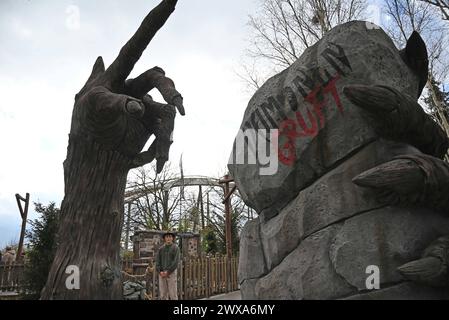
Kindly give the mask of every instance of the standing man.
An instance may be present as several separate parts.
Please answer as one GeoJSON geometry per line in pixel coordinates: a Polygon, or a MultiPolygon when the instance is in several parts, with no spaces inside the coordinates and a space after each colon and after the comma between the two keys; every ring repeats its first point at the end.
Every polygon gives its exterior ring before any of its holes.
{"type": "Polygon", "coordinates": [[[177,269],[180,257],[180,251],[178,247],[174,242],[175,234],[171,232],[167,232],[163,234],[164,245],[159,249],[156,258],[156,270],[159,275],[159,280],[160,300],[178,300],[177,291],[177,269]]]}

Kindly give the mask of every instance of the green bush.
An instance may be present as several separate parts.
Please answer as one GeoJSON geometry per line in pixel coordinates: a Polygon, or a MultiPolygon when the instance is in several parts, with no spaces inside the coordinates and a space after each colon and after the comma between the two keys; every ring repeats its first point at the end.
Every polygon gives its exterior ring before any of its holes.
{"type": "Polygon", "coordinates": [[[26,253],[25,266],[24,282],[31,294],[26,297],[26,299],[38,299],[41,291],[45,285],[55,254],[57,242],[56,241],[56,234],[58,229],[59,215],[60,211],[53,202],[46,206],[39,203],[35,203],[35,211],[40,214],[39,218],[29,222],[31,229],[26,231],[26,236],[29,243],[28,249],[26,253]]]}

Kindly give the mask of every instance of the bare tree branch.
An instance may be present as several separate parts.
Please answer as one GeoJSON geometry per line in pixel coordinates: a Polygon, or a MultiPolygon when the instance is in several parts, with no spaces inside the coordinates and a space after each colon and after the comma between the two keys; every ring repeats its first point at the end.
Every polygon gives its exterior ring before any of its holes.
{"type": "Polygon", "coordinates": [[[437,7],[439,8],[443,16],[443,19],[449,21],[449,2],[446,0],[420,0],[422,1],[437,7]]]}
{"type": "Polygon", "coordinates": [[[317,42],[325,33],[338,24],[361,18],[366,2],[365,0],[261,0],[260,11],[256,14],[250,15],[248,25],[252,32],[250,46],[247,51],[248,62],[246,66],[242,67],[243,71],[237,75],[246,82],[248,87],[254,90],[259,88],[263,80],[289,66],[297,60],[305,49],[317,42]],[[264,64],[271,67],[272,71],[264,75],[254,71],[260,69],[255,67],[260,64],[264,64]]]}

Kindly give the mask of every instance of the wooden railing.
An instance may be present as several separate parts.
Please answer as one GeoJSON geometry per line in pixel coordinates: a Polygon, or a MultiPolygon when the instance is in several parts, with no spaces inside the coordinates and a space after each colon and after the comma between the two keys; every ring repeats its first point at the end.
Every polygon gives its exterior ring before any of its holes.
{"type": "MultiPolygon", "coordinates": [[[[184,258],[181,260],[177,270],[178,282],[178,298],[184,300],[189,300],[205,298],[215,295],[235,291],[239,289],[237,276],[238,262],[237,256],[229,259],[225,256],[207,256],[195,258],[184,258]]],[[[144,277],[145,268],[132,277],[124,275],[124,280],[145,280],[147,285],[147,297],[154,300],[159,298],[159,289],[158,276],[154,269],[149,269],[144,277]]]]}
{"type": "Polygon", "coordinates": [[[9,292],[19,292],[23,291],[23,283],[24,265],[17,263],[7,264],[9,265],[0,264],[0,293],[9,292]]]}
{"type": "Polygon", "coordinates": [[[225,256],[214,256],[210,257],[192,258],[183,259],[180,270],[182,270],[178,278],[178,295],[180,299],[188,300],[209,297],[215,295],[234,291],[238,289],[237,270],[238,258],[234,257],[229,259],[225,256]]]}
{"type": "MultiPolygon", "coordinates": [[[[236,256],[229,259],[225,256],[207,256],[195,258],[183,258],[178,267],[178,299],[189,300],[205,298],[215,295],[234,291],[238,289],[237,271],[238,263],[238,259],[236,256]]],[[[24,264],[14,264],[7,265],[0,265],[0,293],[11,292],[19,293],[25,290],[23,284],[24,264]]],[[[146,275],[133,275],[130,277],[124,276],[124,280],[146,280],[147,284],[147,297],[153,299],[159,299],[158,276],[153,268],[149,268],[146,275]]]]}

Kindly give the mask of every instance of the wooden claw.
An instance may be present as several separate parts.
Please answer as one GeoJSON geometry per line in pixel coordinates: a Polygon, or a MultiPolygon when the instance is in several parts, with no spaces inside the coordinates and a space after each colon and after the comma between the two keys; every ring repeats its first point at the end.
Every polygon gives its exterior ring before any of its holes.
{"type": "Polygon", "coordinates": [[[126,44],[122,48],[118,56],[106,71],[106,79],[114,86],[119,86],[124,83],[136,63],[140,58],[142,54],[157,32],[165,23],[174,10],[178,0],[163,0],[160,4],[153,9],[145,18],[136,32],[126,44]]]}
{"type": "Polygon", "coordinates": [[[151,145],[147,151],[142,152],[135,157],[131,164],[131,168],[136,168],[150,163],[155,159],[156,153],[156,141],[154,141],[151,145]]]}
{"type": "Polygon", "coordinates": [[[415,282],[433,286],[447,286],[447,267],[443,264],[441,259],[434,257],[425,257],[405,264],[397,268],[398,272],[405,278],[415,282]]]}
{"type": "Polygon", "coordinates": [[[379,86],[351,85],[347,86],[343,89],[344,94],[348,97],[349,100],[359,107],[367,111],[376,115],[380,113],[388,113],[394,111],[398,107],[399,103],[398,97],[396,93],[387,87],[379,86]]]}
{"type": "Polygon", "coordinates": [[[375,167],[356,176],[352,181],[359,186],[380,189],[384,189],[386,188],[402,194],[411,192],[420,189],[424,182],[424,176],[421,170],[413,161],[406,159],[396,159],[375,167]]]}

